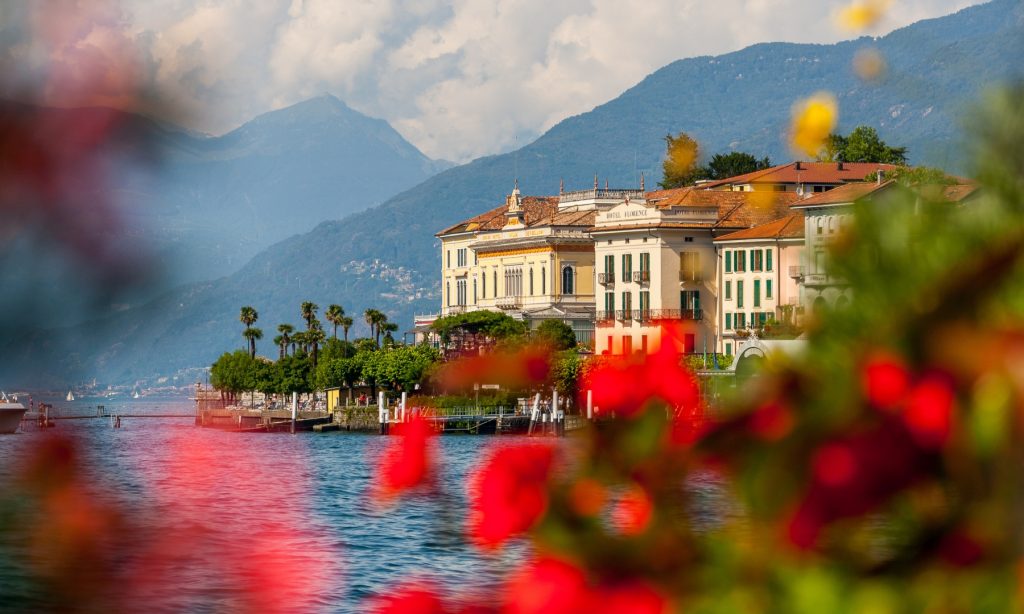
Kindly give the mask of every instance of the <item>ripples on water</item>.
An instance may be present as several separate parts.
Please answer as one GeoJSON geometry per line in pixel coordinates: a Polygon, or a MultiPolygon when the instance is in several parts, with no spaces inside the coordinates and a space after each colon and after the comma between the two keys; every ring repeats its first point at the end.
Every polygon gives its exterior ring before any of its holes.
{"type": "MultiPolygon", "coordinates": [[[[484,600],[499,578],[524,555],[525,545],[516,545],[497,556],[484,556],[462,539],[467,512],[465,483],[486,450],[518,440],[511,437],[444,436],[437,440],[443,480],[440,492],[404,498],[393,508],[381,511],[368,503],[366,494],[374,475],[369,460],[381,451],[386,438],[362,434],[239,434],[194,427],[190,418],[125,418],[118,430],[102,419],[60,421],[55,429],[0,436],[0,487],[5,489],[21,463],[44,438],[59,434],[75,438],[82,458],[81,468],[96,497],[114,503],[125,515],[124,551],[119,554],[121,603],[154,611],[216,612],[243,609],[347,612],[360,611],[365,599],[407,578],[428,579],[446,591],[484,600]]],[[[26,610],[45,601],[3,551],[18,552],[20,536],[0,530],[0,587],[4,603],[26,610]]],[[[701,515],[711,524],[722,505],[714,485],[697,484],[701,515]]],[[[192,409],[185,401],[149,405],[148,411],[186,413],[192,409]]]]}

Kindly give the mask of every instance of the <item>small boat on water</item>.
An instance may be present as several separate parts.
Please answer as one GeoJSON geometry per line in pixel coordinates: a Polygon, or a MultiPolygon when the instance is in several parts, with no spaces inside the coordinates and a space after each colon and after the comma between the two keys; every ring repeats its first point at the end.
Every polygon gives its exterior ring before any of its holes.
{"type": "Polygon", "coordinates": [[[0,434],[6,434],[15,433],[19,427],[27,408],[22,403],[9,399],[6,394],[0,392],[0,434]]]}
{"type": "Polygon", "coordinates": [[[70,402],[75,400],[75,398],[72,391],[70,390],[69,390],[66,397],[66,400],[70,402]]]}
{"type": "Polygon", "coordinates": [[[137,389],[133,391],[132,397],[133,399],[137,399],[141,397],[141,396],[138,390],[137,389]]]}

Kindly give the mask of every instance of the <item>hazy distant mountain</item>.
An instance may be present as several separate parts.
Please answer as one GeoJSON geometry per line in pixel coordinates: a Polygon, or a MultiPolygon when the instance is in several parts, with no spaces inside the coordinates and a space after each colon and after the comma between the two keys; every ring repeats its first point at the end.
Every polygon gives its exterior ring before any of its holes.
{"type": "MultiPolygon", "coordinates": [[[[52,371],[124,380],[209,364],[221,351],[242,346],[237,308],[250,303],[261,312],[260,325],[267,334],[280,322],[297,323],[300,301],[339,302],[358,320],[365,307],[382,308],[406,329],[414,312],[435,312],[439,306],[439,260],[434,233],[449,224],[503,202],[517,171],[524,194],[556,194],[561,177],[569,190],[591,186],[595,173],[615,186],[636,186],[640,171],[646,169],[649,189],[657,182],[666,134],[685,130],[700,141],[707,154],[736,149],[782,162],[790,159],[783,137],[793,101],[823,89],[836,93],[841,105],[841,132],[860,124],[875,126],[888,143],[908,147],[911,161],[963,172],[969,169],[959,144],[962,115],[990,84],[1024,76],[1024,8],[1019,0],[998,0],[942,18],[920,22],[876,40],[866,38],[832,45],[762,44],[722,56],[684,59],[660,69],[617,98],[587,113],[566,119],[519,152],[483,158],[439,174],[376,207],[285,240],[264,251],[236,273],[215,282],[184,287],[151,304],[99,324],[111,337],[62,361],[49,356],[52,371]],[[888,76],[874,84],[861,83],[851,72],[853,54],[868,46],[877,46],[889,64],[888,76]]],[[[222,139],[241,148],[259,141],[260,119],[222,139]]],[[[273,134],[289,135],[287,113],[281,112],[273,134]]],[[[240,177],[229,185],[253,198],[257,196],[240,177]]],[[[197,174],[182,176],[177,190],[191,190],[197,174]]],[[[269,333],[259,345],[260,352],[273,356],[269,333]]],[[[224,191],[220,198],[244,201],[238,192],[224,191]]]]}

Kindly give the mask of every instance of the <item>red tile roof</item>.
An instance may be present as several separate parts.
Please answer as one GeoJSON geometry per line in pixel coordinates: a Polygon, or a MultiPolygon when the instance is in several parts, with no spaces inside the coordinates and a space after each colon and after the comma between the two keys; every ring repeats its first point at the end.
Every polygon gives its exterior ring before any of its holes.
{"type": "Polygon", "coordinates": [[[863,181],[866,176],[880,169],[887,170],[896,170],[898,166],[889,164],[873,163],[802,162],[793,162],[788,164],[773,167],[700,185],[699,187],[706,190],[721,189],[728,186],[763,183],[770,184],[838,184],[863,181]]]}
{"type": "Polygon", "coordinates": [[[791,213],[785,217],[771,222],[731,233],[714,239],[715,243],[737,240],[766,239],[802,239],[804,235],[804,215],[800,213],[791,213]]]}
{"type": "Polygon", "coordinates": [[[788,213],[788,207],[800,198],[795,192],[755,192],[711,191],[693,187],[686,187],[670,190],[663,190],[647,193],[647,202],[660,208],[679,207],[718,207],[718,227],[745,228],[780,218],[788,213]]]}
{"type": "Polygon", "coordinates": [[[793,208],[799,208],[831,205],[848,204],[869,195],[887,188],[895,183],[891,180],[883,183],[869,182],[849,183],[795,202],[789,205],[793,208]]]}
{"type": "MultiPolygon", "coordinates": [[[[504,227],[507,220],[505,214],[508,208],[506,204],[453,225],[437,233],[436,236],[441,236],[463,232],[486,230],[499,230],[504,227]]],[[[544,220],[550,218],[556,213],[558,204],[558,197],[547,197],[525,196],[521,199],[521,205],[524,211],[524,219],[526,227],[537,225],[544,220]]],[[[586,223],[582,224],[565,224],[568,225],[590,225],[586,223]]]]}

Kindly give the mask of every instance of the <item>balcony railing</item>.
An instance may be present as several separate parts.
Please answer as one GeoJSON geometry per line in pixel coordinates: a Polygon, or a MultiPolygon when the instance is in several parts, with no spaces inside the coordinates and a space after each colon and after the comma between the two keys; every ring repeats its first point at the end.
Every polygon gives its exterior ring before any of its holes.
{"type": "Polygon", "coordinates": [[[644,321],[669,320],[703,320],[703,311],[700,309],[685,309],[681,310],[671,309],[662,309],[660,310],[648,310],[648,318],[644,318],[644,321]]]}
{"type": "Polygon", "coordinates": [[[640,271],[633,272],[632,277],[633,282],[640,283],[649,283],[650,279],[650,270],[642,270],[640,271]]]}
{"type": "Polygon", "coordinates": [[[805,276],[805,267],[798,265],[794,265],[789,267],[789,277],[796,279],[798,279],[805,276]]]}
{"type": "Polygon", "coordinates": [[[522,305],[522,301],[521,297],[503,297],[495,300],[495,305],[498,309],[509,310],[513,310],[520,309],[522,305]]]}
{"type": "Polygon", "coordinates": [[[829,281],[829,275],[822,273],[816,273],[812,274],[805,274],[803,280],[805,285],[810,286],[815,286],[828,285],[829,281]]]}
{"type": "Polygon", "coordinates": [[[606,285],[614,283],[614,273],[598,273],[598,283],[602,285],[606,285]]]}
{"type": "Polygon", "coordinates": [[[598,326],[610,326],[614,324],[615,318],[615,311],[596,311],[596,322],[598,326]]]}
{"type": "Polygon", "coordinates": [[[632,321],[633,310],[617,310],[616,313],[616,319],[622,321],[632,321]]]}

